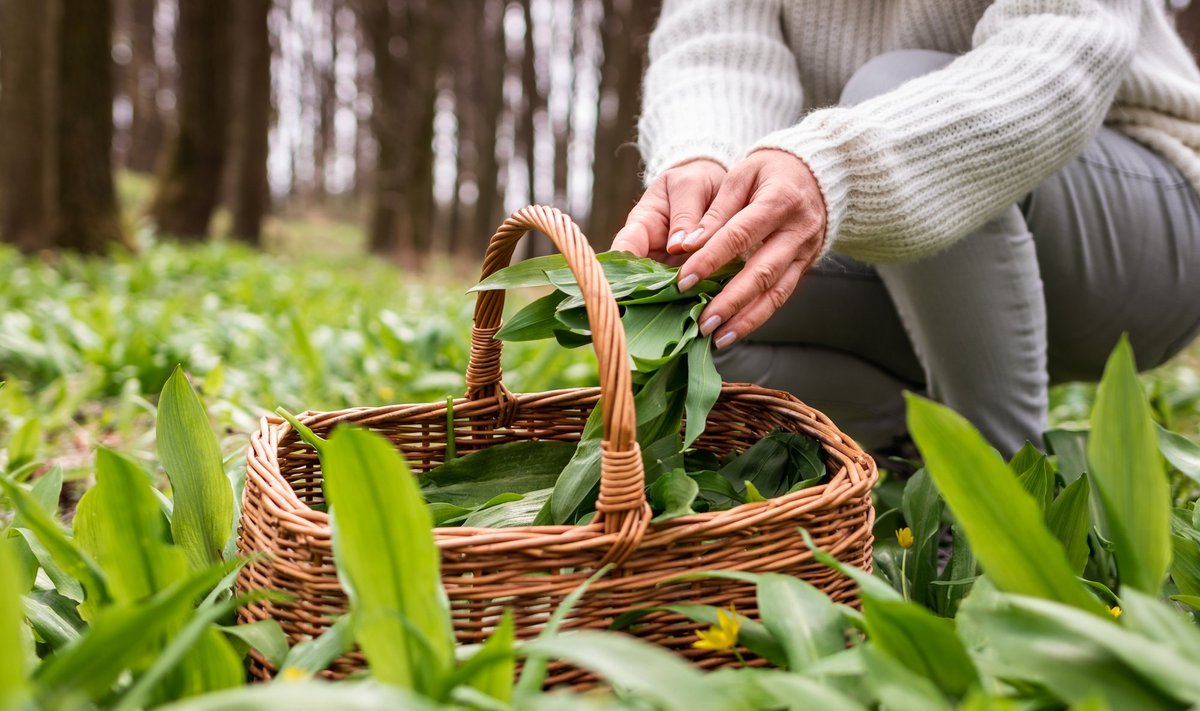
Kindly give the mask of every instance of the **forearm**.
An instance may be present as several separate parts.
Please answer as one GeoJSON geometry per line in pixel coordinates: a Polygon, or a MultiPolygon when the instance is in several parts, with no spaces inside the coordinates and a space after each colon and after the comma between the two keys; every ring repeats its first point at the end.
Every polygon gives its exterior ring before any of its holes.
{"type": "Polygon", "coordinates": [[[1136,0],[1097,0],[1082,2],[1000,0],[985,14],[976,31],[974,48],[944,68],[854,107],[842,107],[813,112],[797,125],[766,136],[751,149],[780,148],[803,158],[818,179],[828,212],[826,246],[868,262],[907,261],[941,250],[991,218],[1076,155],[1100,126],[1133,52],[1140,10],[1136,0]]]}

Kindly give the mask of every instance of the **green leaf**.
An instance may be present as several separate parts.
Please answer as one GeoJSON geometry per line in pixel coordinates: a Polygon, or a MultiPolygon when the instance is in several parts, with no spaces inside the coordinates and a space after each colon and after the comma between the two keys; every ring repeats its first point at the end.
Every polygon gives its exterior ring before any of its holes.
{"type": "Polygon", "coordinates": [[[1169,648],[1195,665],[1200,665],[1200,629],[1173,607],[1152,596],[1147,595],[1133,588],[1129,588],[1121,592],[1120,605],[1122,612],[1120,621],[1126,629],[1169,648]]]}
{"type": "Polygon", "coordinates": [[[1067,554],[1068,564],[1076,575],[1081,575],[1087,563],[1089,554],[1088,536],[1091,526],[1089,503],[1090,487],[1087,476],[1083,475],[1061,491],[1047,511],[1046,518],[1048,526],[1067,554]]]}
{"type": "Polygon", "coordinates": [[[942,528],[941,521],[944,507],[936,487],[926,471],[922,468],[912,476],[905,486],[901,503],[902,513],[913,534],[913,546],[909,553],[911,566],[908,570],[911,595],[916,601],[926,604],[930,604],[930,584],[937,575],[939,541],[942,528]]]}
{"type": "Polygon", "coordinates": [[[1033,444],[1027,441],[1008,463],[1009,467],[1013,474],[1019,476],[1026,472],[1040,461],[1045,459],[1045,455],[1040,452],[1033,444]]]}
{"type": "Polygon", "coordinates": [[[1200,445],[1181,435],[1170,431],[1156,425],[1158,437],[1158,445],[1161,453],[1174,468],[1196,482],[1200,483],[1200,445]]]}
{"type": "Polygon", "coordinates": [[[1092,415],[1092,432],[1088,446],[1088,458],[1094,483],[1105,509],[1109,536],[1113,543],[1122,583],[1154,595],[1160,591],[1171,560],[1169,485],[1158,449],[1158,439],[1148,403],[1138,379],[1128,338],[1123,338],[1109,360],[1097,392],[1092,415]]]}
{"type": "Polygon", "coordinates": [[[471,528],[497,528],[527,526],[532,525],[538,513],[550,499],[553,489],[546,488],[525,494],[522,498],[486,507],[473,512],[462,521],[461,526],[471,528]]]}
{"type": "Polygon", "coordinates": [[[54,591],[34,591],[24,597],[25,617],[39,638],[47,644],[53,651],[69,644],[79,638],[86,625],[79,616],[76,602],[54,591]]]}
{"type": "Polygon", "coordinates": [[[1060,601],[1102,615],[1103,610],[1078,582],[1068,563],[1063,549],[1046,527],[1037,504],[1022,488],[998,454],[964,418],[945,407],[907,393],[909,428],[926,462],[926,468],[971,544],[976,557],[988,576],[1002,590],[1060,601]]]}
{"type": "Polygon", "coordinates": [[[546,272],[552,270],[566,268],[566,261],[564,256],[558,253],[527,259],[499,270],[470,289],[468,293],[486,291],[551,285],[546,272]]]}
{"type": "Polygon", "coordinates": [[[872,643],[862,647],[861,651],[866,667],[865,681],[872,690],[883,708],[889,711],[950,711],[951,706],[932,681],[915,673],[892,657],[880,651],[872,643]]]}
{"type": "Polygon", "coordinates": [[[767,498],[763,496],[751,481],[744,481],[744,488],[746,492],[746,503],[763,502],[767,501],[767,498]]]}
{"type": "Polygon", "coordinates": [[[199,569],[222,560],[222,552],[232,532],[234,504],[232,487],[223,469],[219,445],[210,425],[204,408],[181,369],[177,367],[163,389],[158,406],[157,435],[159,457],[171,483],[174,506],[171,527],[175,543],[184,550],[192,569],[199,569]]]}
{"type": "Polygon", "coordinates": [[[1030,495],[1043,511],[1047,510],[1052,502],[1054,489],[1054,475],[1047,458],[1043,457],[1018,475],[1018,481],[1026,492],[1030,495]]]}
{"type": "Polygon", "coordinates": [[[86,619],[90,619],[90,613],[108,600],[108,592],[103,576],[93,561],[86,557],[33,496],[18,485],[12,483],[5,477],[0,477],[0,488],[13,504],[40,545],[44,547],[56,565],[81,584],[88,604],[80,608],[86,619]]]}
{"type": "Polygon", "coordinates": [[[579,509],[595,496],[598,490],[600,475],[602,424],[602,405],[597,402],[588,418],[573,456],[561,473],[554,485],[549,508],[553,524],[565,524],[572,520],[579,509]]]}
{"type": "Polygon", "coordinates": [[[281,668],[289,651],[287,637],[278,621],[274,619],[265,619],[249,623],[219,627],[220,631],[229,636],[237,639],[259,652],[277,669],[281,668]]]}
{"type": "Polygon", "coordinates": [[[588,631],[575,631],[543,639],[537,639],[523,644],[519,650],[525,654],[538,654],[563,660],[592,672],[619,688],[626,690],[667,711],[732,711],[749,708],[742,700],[731,697],[706,684],[704,675],[681,658],[661,648],[631,637],[588,631]]]}
{"type": "MultiPolygon", "coordinates": [[[[589,588],[613,568],[612,564],[606,564],[596,571],[588,578],[565,596],[547,621],[536,639],[547,639],[556,635],[560,627],[589,588]]],[[[524,699],[540,694],[547,674],[547,656],[529,652],[526,656],[525,665],[514,689],[516,695],[524,699]]]]}
{"type": "Polygon", "coordinates": [[[866,711],[866,707],[824,682],[798,674],[766,669],[742,668],[738,669],[724,669],[710,674],[709,679],[723,675],[729,679],[729,684],[725,686],[728,692],[743,698],[753,699],[756,708],[783,709],[790,711],[808,711],[813,708],[822,711],[866,711]]]}
{"type": "Polygon", "coordinates": [[[17,588],[18,571],[9,546],[0,546],[0,650],[5,650],[0,656],[0,708],[9,709],[21,708],[28,691],[26,675],[32,644],[24,619],[21,591],[17,588]]]}
{"type": "Polygon", "coordinates": [[[459,457],[428,472],[418,479],[426,501],[446,503],[466,508],[477,507],[502,494],[524,494],[538,490],[553,487],[567,464],[574,456],[576,447],[574,443],[553,441],[521,441],[494,446],[459,457]]]}
{"type": "MultiPolygon", "coordinates": [[[[63,474],[62,467],[56,464],[47,472],[35,480],[30,489],[32,494],[46,512],[54,517],[58,512],[59,504],[63,483],[63,474]]],[[[19,515],[14,518],[13,527],[20,527],[25,525],[23,517],[19,515]]]]}
{"type": "MultiPolygon", "coordinates": [[[[754,654],[768,660],[772,664],[781,667],[787,665],[787,657],[779,641],[759,622],[737,613],[740,624],[738,643],[754,654]]],[[[636,625],[641,618],[650,613],[660,611],[666,611],[681,615],[693,621],[716,626],[719,622],[718,611],[721,610],[728,614],[730,610],[710,605],[688,605],[684,604],[645,608],[624,613],[615,619],[611,628],[615,630],[624,630],[636,625]]]]}
{"type": "Polygon", "coordinates": [[[148,478],[136,463],[102,446],[96,454],[96,484],[83,496],[78,505],[74,524],[78,546],[93,557],[104,571],[113,600],[118,603],[132,603],[157,593],[179,579],[188,567],[182,551],[167,543],[167,526],[148,478]]]}
{"type": "Polygon", "coordinates": [[[200,696],[157,707],[158,711],[277,711],[282,708],[291,711],[326,711],[330,709],[341,711],[381,711],[385,709],[402,709],[406,711],[438,711],[441,707],[423,698],[396,688],[372,683],[355,682],[334,684],[315,681],[298,681],[279,684],[254,685],[200,696]]]}
{"type": "Polygon", "coordinates": [[[87,631],[78,640],[44,661],[36,670],[35,680],[44,697],[68,698],[78,692],[94,699],[103,698],[122,673],[162,641],[162,637],[193,604],[226,574],[232,565],[215,565],[195,573],[136,605],[121,605],[106,607],[91,623],[87,631]]]}
{"type": "Polygon", "coordinates": [[[472,659],[488,660],[466,681],[469,685],[490,697],[504,703],[509,703],[512,698],[515,670],[515,654],[514,650],[515,634],[514,619],[510,609],[506,611],[491,635],[472,659]]]}
{"type": "Polygon", "coordinates": [[[660,477],[646,489],[646,495],[651,504],[653,510],[660,512],[652,521],[660,522],[681,516],[695,514],[692,506],[699,492],[699,485],[681,469],[675,469],[660,477]]]}
{"type": "Polygon", "coordinates": [[[15,430],[7,446],[8,456],[7,468],[9,472],[14,472],[37,459],[42,436],[41,423],[36,419],[29,419],[15,430]]]}
{"type": "Polygon", "coordinates": [[[448,602],[441,586],[438,551],[432,534],[432,520],[405,460],[389,441],[377,434],[350,427],[338,427],[330,437],[321,456],[326,491],[334,523],[334,551],[338,569],[345,582],[360,646],[368,659],[374,676],[382,681],[423,692],[437,687],[452,667],[454,644],[448,602]]]}
{"type": "Polygon", "coordinates": [[[621,320],[626,332],[627,352],[632,359],[652,362],[661,359],[670,347],[681,341],[688,322],[687,317],[692,307],[690,302],[675,302],[665,305],[629,306],[621,320]]]}
{"type": "Polygon", "coordinates": [[[279,667],[278,679],[294,679],[298,675],[314,675],[328,668],[338,658],[353,648],[354,629],[349,615],[343,615],[327,628],[325,632],[318,636],[301,642],[292,647],[279,667]]]}
{"type": "Polygon", "coordinates": [[[1200,595],[1200,547],[1194,539],[1173,533],[1172,538],[1173,555],[1170,572],[1172,580],[1182,593],[1190,595],[1200,595]]]}
{"type": "Polygon", "coordinates": [[[840,573],[858,584],[860,596],[867,595],[884,600],[892,599],[897,600],[902,599],[900,593],[884,581],[866,571],[838,560],[827,552],[817,547],[808,531],[800,528],[801,535],[806,545],[812,552],[816,561],[840,573]]]}
{"type": "Polygon", "coordinates": [[[799,578],[777,574],[765,574],[758,577],[756,592],[760,615],[764,625],[785,650],[789,669],[799,672],[804,671],[818,660],[845,648],[844,621],[840,611],[827,595],[799,578]]]}
{"type": "Polygon", "coordinates": [[[1180,701],[1194,702],[1200,692],[1200,675],[1195,675],[1195,666],[1186,663],[1157,642],[1125,630],[1119,625],[1100,622],[1094,617],[1062,604],[1020,596],[1004,596],[1000,605],[990,609],[972,609],[963,613],[983,635],[994,654],[1003,663],[1002,676],[1044,686],[1066,703],[1079,703],[1098,693],[1117,709],[1180,708],[1180,701]]]}
{"type": "Polygon", "coordinates": [[[738,493],[733,484],[717,472],[709,470],[693,471],[689,470],[687,474],[696,481],[699,488],[698,498],[706,503],[709,511],[726,510],[746,502],[744,497],[738,493]]]}
{"type": "Polygon", "coordinates": [[[819,457],[820,445],[816,440],[794,432],[775,431],[760,440],[721,469],[719,473],[739,488],[747,481],[752,482],[765,498],[772,498],[785,494],[796,480],[805,480],[824,475],[824,464],[819,457]]]}
{"type": "Polygon", "coordinates": [[[565,294],[556,291],[534,301],[519,311],[506,321],[495,335],[496,339],[510,342],[538,340],[553,337],[556,330],[561,330],[563,326],[556,316],[558,305],[564,300],[565,294]]]}
{"type": "Polygon", "coordinates": [[[685,404],[686,426],[683,443],[684,448],[689,447],[703,433],[709,413],[719,397],[721,390],[721,378],[714,365],[712,352],[711,335],[693,340],[687,351],[688,381],[685,404]]]}
{"type": "Polygon", "coordinates": [[[1058,473],[1067,485],[1089,470],[1087,456],[1089,431],[1056,429],[1048,431],[1043,435],[1048,451],[1056,456],[1058,473]]]}
{"type": "Polygon", "coordinates": [[[954,525],[952,529],[952,552],[948,563],[934,585],[934,596],[938,613],[946,617],[954,617],[962,601],[972,588],[978,576],[978,565],[960,526],[954,525]]]}
{"type": "Polygon", "coordinates": [[[931,613],[915,604],[892,600],[879,600],[866,595],[863,599],[863,610],[869,637],[876,648],[892,657],[915,673],[933,682],[942,692],[953,697],[961,697],[979,682],[977,671],[962,643],[955,634],[953,623],[931,613]]]}

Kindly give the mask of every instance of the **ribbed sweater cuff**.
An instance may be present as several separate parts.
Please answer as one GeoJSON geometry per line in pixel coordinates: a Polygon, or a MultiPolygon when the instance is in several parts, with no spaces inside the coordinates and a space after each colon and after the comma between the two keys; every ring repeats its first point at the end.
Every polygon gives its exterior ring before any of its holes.
{"type": "Polygon", "coordinates": [[[691,160],[708,159],[718,162],[727,169],[733,164],[740,151],[739,147],[717,140],[691,139],[668,144],[656,150],[647,165],[643,177],[644,184],[648,186],[661,174],[672,167],[691,160]]]}
{"type": "Polygon", "coordinates": [[[803,161],[813,174],[820,188],[826,209],[826,230],[819,258],[823,258],[833,249],[848,206],[849,175],[843,155],[841,141],[805,121],[798,125],[769,134],[754,144],[746,153],[764,149],[777,149],[787,151],[803,161]]]}

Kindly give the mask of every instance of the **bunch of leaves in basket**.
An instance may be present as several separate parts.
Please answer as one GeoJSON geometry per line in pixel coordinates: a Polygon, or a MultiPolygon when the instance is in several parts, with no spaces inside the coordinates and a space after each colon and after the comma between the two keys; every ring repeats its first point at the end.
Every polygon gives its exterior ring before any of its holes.
{"type": "MultiPolygon", "coordinates": [[[[734,265],[682,292],[676,286],[678,268],[622,252],[608,252],[597,255],[622,315],[634,384],[639,439],[645,467],[648,500],[659,521],[698,512],[728,509],[750,501],[760,501],[817,484],[826,472],[817,441],[797,433],[775,432],[742,454],[722,459],[693,447],[720,392],[722,382],[713,364],[711,337],[700,335],[698,323],[702,309],[741,265],[734,265]]],[[[495,527],[589,522],[593,516],[600,475],[601,408],[595,407],[578,444],[548,441],[511,443],[451,460],[422,477],[422,489],[434,512],[435,522],[441,526],[495,527]]],[[[592,342],[580,288],[562,255],[550,255],[512,265],[483,280],[473,291],[549,286],[553,290],[512,315],[495,337],[505,341],[555,340],[571,349],[592,342]]]]}

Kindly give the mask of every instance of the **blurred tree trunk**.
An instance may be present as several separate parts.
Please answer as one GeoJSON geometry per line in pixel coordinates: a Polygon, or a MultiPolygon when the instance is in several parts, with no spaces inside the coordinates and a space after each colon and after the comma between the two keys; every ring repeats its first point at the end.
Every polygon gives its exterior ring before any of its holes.
{"type": "MultiPolygon", "coordinates": [[[[569,73],[567,81],[567,104],[564,115],[553,121],[554,147],[553,176],[554,193],[553,197],[555,206],[565,211],[569,208],[568,201],[569,151],[574,131],[572,105],[575,93],[575,78],[574,63],[579,51],[579,44],[582,30],[580,26],[582,14],[581,0],[572,0],[567,6],[570,13],[564,20],[566,27],[560,39],[570,39],[570,52],[567,58],[569,73]]],[[[556,2],[555,7],[556,13],[562,6],[556,2]]]]}
{"type": "Polygon", "coordinates": [[[203,240],[207,235],[212,214],[217,205],[226,150],[226,139],[228,126],[230,3],[245,0],[179,0],[175,44],[179,76],[177,95],[177,129],[168,146],[151,211],[159,232],[186,239],[203,240]]]}
{"type": "Polygon", "coordinates": [[[157,104],[157,95],[160,84],[160,71],[156,61],[154,41],[155,34],[154,21],[157,0],[126,0],[131,6],[131,20],[130,35],[131,59],[127,74],[127,92],[130,98],[132,111],[129,148],[125,166],[135,172],[152,173],[156,170],[158,157],[165,136],[165,126],[157,104]]]}
{"type": "MultiPolygon", "coordinates": [[[[478,187],[478,159],[476,131],[482,127],[478,126],[479,114],[476,101],[478,93],[477,63],[474,52],[458,51],[447,54],[455,101],[454,105],[457,122],[456,161],[456,179],[450,207],[447,247],[452,255],[474,253],[473,241],[479,240],[478,235],[468,233],[474,230],[474,214],[479,201],[468,202],[461,199],[469,190],[467,186],[478,187]]],[[[474,0],[458,0],[455,5],[455,41],[458,48],[477,46],[485,3],[474,0]]]]}
{"type": "Polygon", "coordinates": [[[125,237],[114,189],[111,156],[113,137],[112,106],[114,71],[111,50],[112,7],[109,0],[62,0],[58,63],[59,97],[57,128],[57,197],[54,242],[59,247],[92,253],[101,252],[113,243],[125,243],[125,237]]]}
{"type": "Polygon", "coordinates": [[[503,28],[504,2],[495,0],[488,0],[480,3],[481,18],[477,25],[478,39],[474,45],[478,83],[474,110],[478,113],[475,135],[475,153],[477,157],[477,177],[478,195],[468,243],[473,256],[482,257],[492,232],[502,218],[503,199],[499,192],[499,163],[497,157],[497,130],[500,125],[504,104],[503,87],[506,58],[503,28]]]}
{"type": "Polygon", "coordinates": [[[593,162],[594,181],[587,233],[597,248],[606,248],[642,192],[639,170],[640,156],[633,142],[640,101],[640,85],[645,66],[648,37],[658,12],[658,2],[634,0],[603,0],[604,19],[601,28],[601,40],[604,56],[601,68],[593,162]]]}
{"type": "Polygon", "coordinates": [[[50,225],[51,207],[57,193],[56,177],[55,124],[57,38],[53,28],[57,26],[57,15],[61,10],[56,2],[9,2],[5,3],[3,21],[0,25],[0,86],[3,92],[0,96],[0,235],[6,241],[28,251],[52,247],[50,225]]]}
{"type": "Polygon", "coordinates": [[[433,181],[433,123],[442,37],[447,25],[447,4],[438,0],[409,0],[391,11],[387,0],[359,0],[361,22],[375,61],[375,79],[372,123],[377,145],[377,154],[369,229],[369,248],[375,253],[398,254],[417,259],[422,258],[430,248],[435,209],[432,191],[433,181]]]}
{"type": "Polygon", "coordinates": [[[269,203],[269,189],[267,179],[268,139],[271,116],[271,48],[268,21],[272,0],[235,0],[233,12],[234,27],[232,87],[233,99],[230,114],[230,209],[232,214],[231,235],[255,246],[261,244],[261,225],[269,203]]]}

